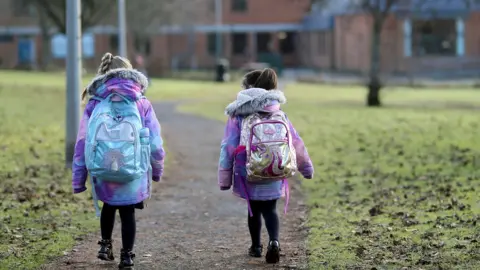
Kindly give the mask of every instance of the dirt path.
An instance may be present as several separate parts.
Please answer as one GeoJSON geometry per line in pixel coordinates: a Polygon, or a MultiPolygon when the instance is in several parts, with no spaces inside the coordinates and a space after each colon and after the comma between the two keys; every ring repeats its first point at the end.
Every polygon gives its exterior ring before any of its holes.
{"type": "MultiPolygon", "coordinates": [[[[293,188],[287,217],[282,214],[281,240],[283,256],[279,265],[273,266],[264,264],[264,258],[255,259],[247,256],[247,252],[250,242],[247,226],[247,208],[245,203],[231,195],[231,191],[223,192],[218,190],[216,174],[220,140],[223,133],[223,123],[176,112],[174,103],[162,103],[154,106],[161,123],[163,135],[168,147],[170,158],[168,173],[160,184],[156,184],[155,192],[146,209],[137,212],[136,269],[298,269],[306,269],[305,229],[303,225],[304,219],[304,209],[299,192],[293,188]]],[[[102,262],[96,259],[98,235],[93,235],[78,245],[67,255],[43,269],[116,269],[118,260],[114,262],[102,262]]],[[[121,243],[119,232],[120,223],[118,217],[114,234],[115,241],[114,248],[117,259],[121,243]]],[[[264,231],[262,240],[266,246],[268,239],[264,231]]],[[[283,213],[283,203],[280,204],[279,213],[283,213]]]]}

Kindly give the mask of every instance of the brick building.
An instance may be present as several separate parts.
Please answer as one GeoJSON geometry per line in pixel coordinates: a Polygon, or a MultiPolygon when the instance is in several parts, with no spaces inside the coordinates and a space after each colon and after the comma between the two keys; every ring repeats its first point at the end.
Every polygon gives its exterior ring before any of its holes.
{"type": "Polygon", "coordinates": [[[230,60],[232,67],[239,67],[247,62],[268,59],[268,55],[277,55],[281,60],[283,66],[296,67],[302,64],[298,57],[297,52],[299,51],[298,34],[303,28],[302,21],[310,7],[310,0],[263,0],[259,1],[251,0],[224,0],[222,6],[222,25],[217,27],[212,19],[209,24],[196,25],[190,33],[171,27],[163,27],[161,36],[157,38],[155,49],[159,52],[158,56],[163,67],[174,65],[181,67],[194,67],[205,68],[214,67],[216,56],[216,31],[220,32],[222,36],[222,42],[221,52],[222,56],[230,60]],[[189,40],[193,45],[188,49],[189,40]]]}
{"type": "MultiPolygon", "coordinates": [[[[251,61],[268,61],[286,67],[300,67],[318,70],[331,70],[364,73],[369,69],[371,30],[371,19],[367,14],[349,9],[347,0],[332,1],[328,7],[311,7],[310,0],[222,0],[222,26],[215,25],[214,0],[203,0],[206,4],[195,20],[188,26],[159,26],[158,31],[150,36],[146,52],[149,74],[160,74],[164,71],[183,68],[204,69],[213,67],[216,59],[216,33],[220,32],[222,36],[221,55],[230,60],[233,69],[251,61]]],[[[429,73],[433,71],[456,72],[475,72],[480,69],[480,32],[474,29],[480,22],[480,10],[477,5],[464,6],[465,0],[454,1],[448,0],[431,1],[435,6],[424,5],[419,10],[417,0],[402,0],[393,9],[383,28],[381,49],[382,55],[381,68],[383,72],[400,74],[419,73],[429,73]]],[[[13,68],[21,64],[37,64],[41,61],[42,43],[38,21],[31,10],[19,0],[0,1],[0,68],[13,68]]],[[[115,24],[115,14],[100,25],[84,32],[84,62],[92,69],[105,51],[116,52],[118,45],[115,24]]],[[[52,54],[58,63],[62,63],[65,55],[65,37],[57,36],[52,39],[52,54]]],[[[129,56],[133,57],[137,47],[134,33],[128,33],[129,56]]]]}
{"type": "MultiPolygon", "coordinates": [[[[393,7],[390,15],[384,25],[381,35],[381,70],[386,73],[405,74],[446,75],[478,75],[480,68],[480,33],[477,29],[480,22],[480,6],[473,0],[468,6],[465,0],[450,1],[446,0],[427,1],[419,0],[401,0],[399,4],[393,7]]],[[[336,15],[333,29],[334,35],[335,52],[331,54],[337,70],[345,71],[368,72],[372,30],[372,20],[368,15],[356,12],[344,12],[336,15]]]]}

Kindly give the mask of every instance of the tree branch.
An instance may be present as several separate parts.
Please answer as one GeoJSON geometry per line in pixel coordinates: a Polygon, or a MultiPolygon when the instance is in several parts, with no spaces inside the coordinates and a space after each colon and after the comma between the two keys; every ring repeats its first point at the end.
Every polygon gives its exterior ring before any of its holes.
{"type": "Polygon", "coordinates": [[[379,9],[379,0],[362,0],[359,5],[361,9],[366,11],[372,14],[372,15],[376,15],[379,9]]]}
{"type": "Polygon", "coordinates": [[[392,6],[399,2],[398,0],[384,0],[386,1],[384,9],[382,11],[382,16],[384,17],[388,16],[388,14],[391,10],[392,6]]]}
{"type": "Polygon", "coordinates": [[[41,8],[45,13],[48,17],[51,22],[56,26],[61,33],[66,33],[65,12],[63,12],[63,16],[58,14],[58,9],[65,11],[65,1],[61,1],[43,0],[36,0],[38,4],[37,7],[41,8]],[[55,12],[55,9],[57,9],[57,12],[55,12]],[[62,4],[63,2],[63,6],[62,8],[62,4]]]}
{"type": "MultiPolygon", "coordinates": [[[[93,26],[99,22],[103,18],[109,15],[111,8],[115,1],[116,0],[83,0],[81,8],[81,21],[82,29],[87,29],[93,26]]],[[[66,0],[33,0],[36,1],[39,12],[44,12],[47,16],[50,21],[56,26],[59,32],[66,34],[66,0]]]]}
{"type": "Polygon", "coordinates": [[[102,20],[105,16],[110,14],[112,10],[112,5],[114,5],[116,1],[114,0],[101,0],[103,1],[97,0],[99,1],[86,1],[84,2],[90,5],[85,5],[85,10],[82,10],[82,29],[86,29],[96,25],[102,20]]]}

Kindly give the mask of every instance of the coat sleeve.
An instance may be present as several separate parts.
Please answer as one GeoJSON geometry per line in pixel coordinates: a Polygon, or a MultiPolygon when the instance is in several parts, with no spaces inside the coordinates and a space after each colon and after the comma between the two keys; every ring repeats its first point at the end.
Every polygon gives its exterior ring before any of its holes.
{"type": "Polygon", "coordinates": [[[231,187],[232,183],[233,169],[233,165],[235,152],[240,142],[240,135],[239,118],[229,118],[227,122],[225,127],[224,136],[221,143],[218,170],[218,184],[221,189],[227,189],[231,187]]]}
{"type": "Polygon", "coordinates": [[[151,159],[152,173],[152,180],[158,182],[161,178],[163,174],[164,168],[164,163],[166,154],[163,147],[163,140],[161,134],[161,127],[154,110],[150,102],[146,102],[147,109],[145,115],[145,127],[149,128],[150,132],[151,159]]]}
{"type": "Polygon", "coordinates": [[[85,157],[84,153],[85,149],[85,141],[88,123],[89,119],[97,101],[91,100],[86,106],[80,124],[75,147],[73,159],[72,170],[72,185],[74,193],[78,193],[82,192],[86,190],[86,186],[85,184],[87,179],[88,173],[85,162],[85,157]]]}
{"type": "Polygon", "coordinates": [[[292,138],[292,142],[296,152],[297,166],[298,170],[305,178],[309,179],[313,178],[314,170],[312,163],[307,150],[302,139],[299,134],[295,129],[291,122],[289,120],[289,127],[291,134],[292,138]]]}

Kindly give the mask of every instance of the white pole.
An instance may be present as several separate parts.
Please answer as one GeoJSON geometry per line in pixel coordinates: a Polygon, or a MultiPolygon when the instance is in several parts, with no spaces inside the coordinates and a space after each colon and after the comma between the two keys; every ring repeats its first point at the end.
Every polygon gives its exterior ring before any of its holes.
{"type": "Polygon", "coordinates": [[[409,18],[405,18],[403,24],[403,42],[404,50],[403,48],[404,53],[404,57],[411,57],[412,55],[412,28],[411,19],[409,18]]]}
{"type": "Polygon", "coordinates": [[[67,70],[67,79],[66,86],[67,90],[66,101],[66,166],[71,167],[73,160],[74,151],[80,120],[80,98],[82,61],[81,38],[81,0],[66,0],[67,2],[66,16],[67,20],[66,24],[67,32],[67,56],[66,60],[67,70]]]}
{"type": "Polygon", "coordinates": [[[456,55],[459,56],[464,56],[465,52],[465,26],[464,19],[460,17],[456,19],[456,34],[457,32],[456,39],[456,55]]]}
{"type": "Polygon", "coordinates": [[[222,40],[222,34],[220,30],[220,29],[222,25],[222,12],[223,14],[222,0],[215,0],[215,14],[216,34],[216,56],[218,61],[223,55],[222,40]]]}
{"type": "Polygon", "coordinates": [[[126,5],[125,0],[118,0],[118,31],[119,55],[123,57],[128,57],[127,52],[127,44],[126,13],[126,5]]]}

